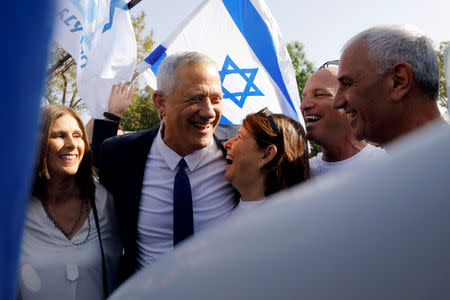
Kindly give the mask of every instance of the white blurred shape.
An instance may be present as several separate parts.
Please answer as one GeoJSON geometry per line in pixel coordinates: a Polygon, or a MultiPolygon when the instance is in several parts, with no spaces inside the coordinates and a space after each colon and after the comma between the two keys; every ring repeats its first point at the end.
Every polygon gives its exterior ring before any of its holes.
{"type": "Polygon", "coordinates": [[[349,172],[325,176],[277,195],[245,218],[238,218],[222,226],[194,237],[147,269],[141,270],[114,293],[110,299],[359,299],[442,299],[450,295],[450,190],[448,182],[450,167],[450,128],[443,121],[397,142],[389,148],[389,155],[382,160],[373,161],[364,168],[349,172]]]}
{"type": "Polygon", "coordinates": [[[41,281],[38,274],[30,264],[24,264],[20,270],[21,278],[26,288],[33,292],[38,292],[41,288],[41,281]]]}

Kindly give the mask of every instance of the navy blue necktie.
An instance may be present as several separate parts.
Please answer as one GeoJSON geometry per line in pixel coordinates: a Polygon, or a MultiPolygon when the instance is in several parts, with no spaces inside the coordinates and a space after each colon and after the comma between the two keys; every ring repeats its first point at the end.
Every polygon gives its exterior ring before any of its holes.
{"type": "Polygon", "coordinates": [[[186,163],[182,157],[178,165],[179,169],[175,177],[174,184],[173,211],[173,242],[174,246],[194,233],[193,218],[192,200],[191,189],[189,179],[185,171],[186,163]]]}

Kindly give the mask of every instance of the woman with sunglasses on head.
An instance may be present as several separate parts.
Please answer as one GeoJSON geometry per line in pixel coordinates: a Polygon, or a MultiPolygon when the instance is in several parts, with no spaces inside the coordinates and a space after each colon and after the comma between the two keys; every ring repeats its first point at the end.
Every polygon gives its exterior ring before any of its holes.
{"type": "Polygon", "coordinates": [[[227,151],[226,157],[228,165],[226,169],[225,178],[237,189],[241,196],[240,202],[231,215],[239,215],[262,203],[266,197],[279,191],[309,179],[308,149],[304,129],[300,123],[282,114],[271,114],[267,108],[249,115],[244,120],[235,137],[227,141],[224,145],[227,151]]]}
{"type": "Polygon", "coordinates": [[[48,105],[41,110],[40,151],[36,168],[34,185],[26,219],[19,274],[19,299],[105,299],[114,285],[121,250],[112,220],[112,204],[105,189],[95,182],[93,173],[91,155],[85,129],[79,115],[70,108],[60,105],[48,105]]]}

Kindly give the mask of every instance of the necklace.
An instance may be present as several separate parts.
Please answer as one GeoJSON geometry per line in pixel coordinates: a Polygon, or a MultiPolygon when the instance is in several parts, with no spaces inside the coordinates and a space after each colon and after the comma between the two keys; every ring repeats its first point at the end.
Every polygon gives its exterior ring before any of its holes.
{"type": "Polygon", "coordinates": [[[46,212],[47,216],[52,222],[56,228],[62,232],[63,234],[73,245],[78,246],[84,244],[88,239],[90,235],[91,229],[91,225],[90,221],[89,214],[90,209],[86,199],[83,199],[81,204],[80,207],[80,211],[76,221],[72,228],[70,232],[66,232],[62,227],[52,216],[49,209],[47,200],[45,199],[41,201],[45,212],[46,212]],[[87,216],[88,226],[88,232],[85,239],[82,241],[78,243],[74,243],[70,238],[84,214],[83,212],[85,212],[87,216]]]}
{"type": "Polygon", "coordinates": [[[77,246],[81,245],[87,242],[88,239],[90,235],[91,230],[91,226],[89,214],[88,215],[87,219],[88,221],[88,232],[84,240],[83,240],[78,243],[75,243],[71,241],[73,240],[68,240],[70,241],[72,245],[77,246]]]}

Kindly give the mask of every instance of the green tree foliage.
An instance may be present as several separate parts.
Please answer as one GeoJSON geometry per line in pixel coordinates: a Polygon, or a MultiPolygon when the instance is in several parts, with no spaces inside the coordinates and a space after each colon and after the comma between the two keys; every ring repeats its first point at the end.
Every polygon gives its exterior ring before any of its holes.
{"type": "Polygon", "coordinates": [[[145,22],[146,14],[142,10],[139,15],[131,17],[133,27],[135,32],[137,47],[137,62],[140,63],[148,55],[154,44],[153,33],[152,29],[149,33],[146,33],[145,22]]]}
{"type": "Polygon", "coordinates": [[[322,152],[322,148],[318,145],[315,143],[311,141],[308,141],[310,147],[309,148],[310,151],[309,156],[311,158],[316,156],[317,154],[322,152]]]}
{"type": "Polygon", "coordinates": [[[295,71],[298,89],[300,95],[302,94],[305,84],[310,75],[314,73],[315,69],[313,63],[306,59],[306,55],[303,44],[297,41],[293,42],[287,43],[287,48],[295,71]]]}
{"type": "MultiPolygon", "coordinates": [[[[126,131],[136,131],[154,127],[159,124],[160,120],[159,115],[155,108],[152,100],[153,90],[143,83],[133,83],[136,89],[136,93],[133,96],[133,101],[132,103],[125,112],[121,121],[122,128],[126,131]]],[[[137,16],[132,17],[132,21],[135,32],[138,47],[137,56],[137,60],[138,64],[148,55],[154,44],[153,37],[153,31],[147,34],[145,28],[145,20],[146,14],[142,12],[137,16]]]]}
{"type": "MultiPolygon", "coordinates": [[[[296,74],[296,78],[299,94],[301,96],[307,80],[314,72],[315,70],[313,63],[307,60],[306,55],[303,44],[298,41],[287,43],[287,48],[296,74]]],[[[321,147],[313,142],[309,141],[310,149],[310,158],[315,156],[322,151],[321,147]]]]}
{"type": "Polygon", "coordinates": [[[124,113],[121,120],[121,124],[122,128],[126,131],[137,131],[152,128],[158,125],[160,121],[159,113],[157,111],[153,103],[152,98],[153,91],[150,87],[146,87],[146,88],[139,91],[133,96],[133,102],[124,113]]]}
{"type": "Polygon", "coordinates": [[[448,102],[446,85],[446,81],[444,69],[444,60],[443,53],[445,49],[449,46],[450,46],[450,41],[444,41],[439,44],[439,49],[435,51],[436,54],[439,60],[440,83],[439,90],[439,95],[438,99],[440,106],[446,108],[448,112],[448,102]]]}

